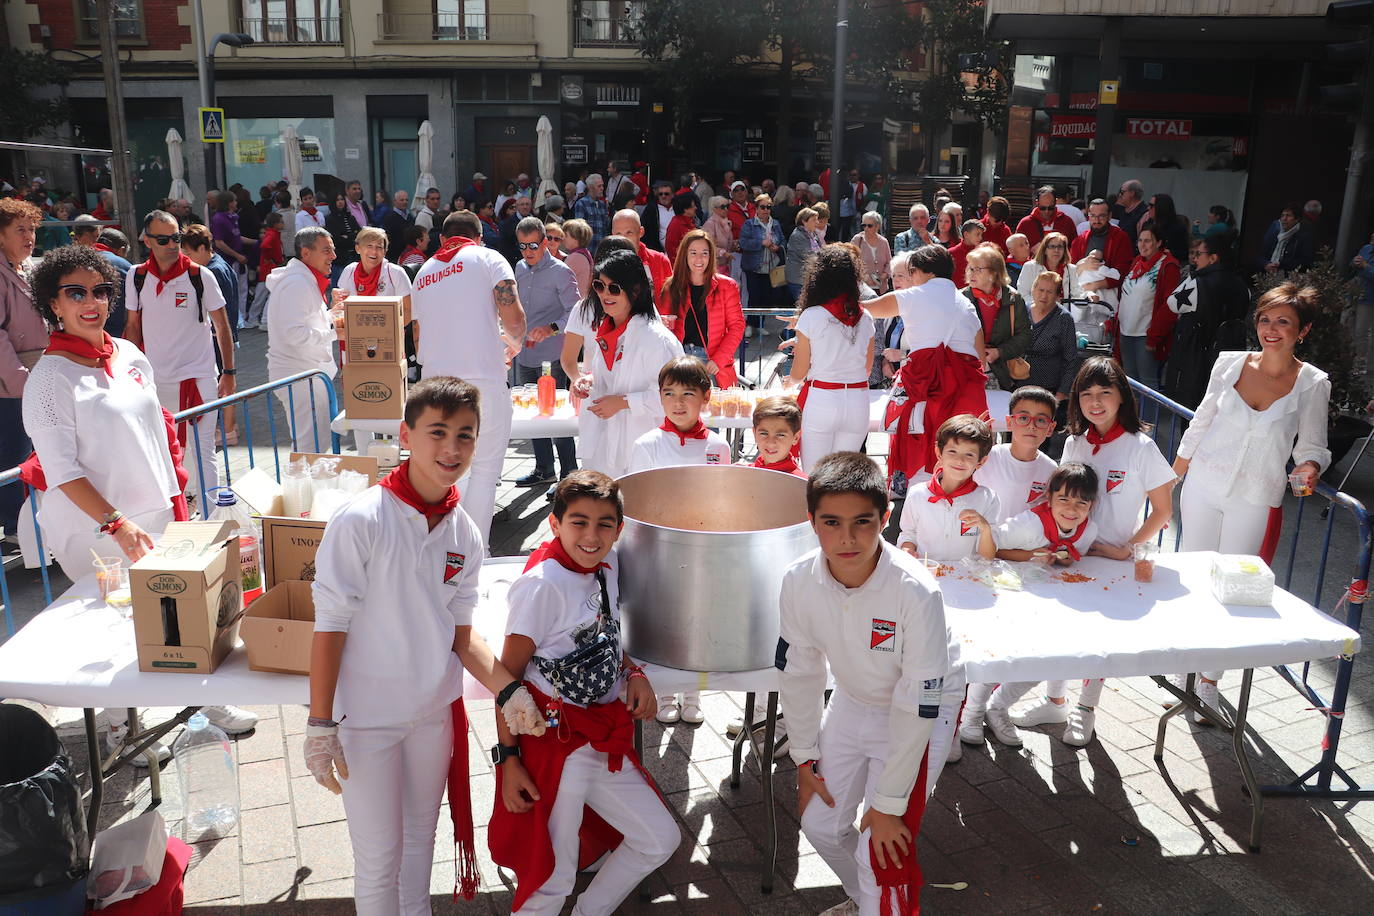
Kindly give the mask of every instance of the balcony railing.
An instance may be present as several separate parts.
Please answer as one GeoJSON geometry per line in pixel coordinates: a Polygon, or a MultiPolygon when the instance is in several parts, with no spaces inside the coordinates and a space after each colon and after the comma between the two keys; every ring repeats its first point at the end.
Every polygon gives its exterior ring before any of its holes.
{"type": "Polygon", "coordinates": [[[298,17],[294,18],[242,18],[240,22],[243,32],[252,36],[256,44],[341,44],[340,18],[334,17],[298,17]]]}
{"type": "Polygon", "coordinates": [[[534,38],[533,14],[439,13],[383,13],[378,14],[381,40],[420,42],[439,41],[505,43],[531,43],[534,38]]]}
{"type": "Polygon", "coordinates": [[[584,48],[634,48],[639,45],[634,31],[637,24],[637,17],[629,16],[602,18],[579,15],[575,17],[575,47],[584,48]]]}

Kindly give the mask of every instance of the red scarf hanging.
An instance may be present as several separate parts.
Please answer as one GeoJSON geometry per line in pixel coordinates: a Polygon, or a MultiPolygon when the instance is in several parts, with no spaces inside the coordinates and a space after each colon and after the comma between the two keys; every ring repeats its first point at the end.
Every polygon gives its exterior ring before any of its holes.
{"type": "Polygon", "coordinates": [[[685,432],[681,431],[671,420],[665,417],[664,421],[658,429],[678,435],[680,445],[684,447],[688,439],[703,440],[707,439],[709,432],[704,422],[698,419],[694,427],[685,432]]]}
{"type": "Polygon", "coordinates": [[[614,364],[617,358],[618,343],[628,324],[628,320],[617,327],[609,316],[605,316],[596,332],[595,338],[604,358],[608,370],[614,368],[614,364]]]}
{"type": "Polygon", "coordinates": [[[852,315],[845,310],[850,301],[843,297],[837,297],[821,304],[830,314],[847,327],[853,327],[857,325],[863,311],[860,306],[852,315]]]}
{"type": "Polygon", "coordinates": [[[1095,426],[1090,425],[1086,434],[1086,440],[1093,446],[1091,454],[1097,455],[1101,447],[1114,441],[1125,433],[1124,427],[1117,420],[1106,434],[1099,434],[1095,426]]]}
{"type": "Polygon", "coordinates": [[[599,569],[611,569],[610,565],[602,562],[593,567],[587,567],[580,564],[568,553],[557,537],[543,543],[531,553],[524,568],[526,573],[547,559],[553,559],[565,569],[572,572],[590,575],[594,573],[599,569]]]}
{"type": "Polygon", "coordinates": [[[96,347],[83,338],[63,331],[51,332],[49,344],[44,353],[66,353],[82,358],[95,360],[98,368],[103,369],[107,376],[113,378],[113,373],[110,362],[115,350],[113,339],[108,333],[102,332],[103,340],[100,347],[96,347]]]}
{"type": "Polygon", "coordinates": [[[790,454],[778,462],[769,463],[760,455],[753,464],[752,467],[794,474],[800,474],[800,468],[794,458],[790,454]]]}
{"type": "Polygon", "coordinates": [[[301,209],[310,215],[313,219],[317,217],[317,207],[313,205],[308,206],[302,205],[301,209]]]}
{"type": "MultiPolygon", "coordinates": [[[[198,407],[204,403],[199,390],[197,379],[192,378],[183,380],[179,383],[178,400],[178,413],[198,407]]],[[[188,420],[182,420],[177,425],[177,434],[181,446],[185,451],[188,441],[188,420]]],[[[205,418],[201,417],[197,422],[203,422],[205,418]]]]}
{"type": "Polygon", "coordinates": [[[460,496],[457,486],[450,486],[444,497],[436,503],[426,502],[415,489],[410,479],[410,459],[407,459],[380,481],[380,486],[388,490],[400,501],[418,511],[427,518],[444,517],[459,504],[460,496]]]}
{"type": "Polygon", "coordinates": [[[1075,545],[1088,525],[1087,519],[1071,534],[1065,537],[1054,518],[1048,504],[1042,503],[1031,510],[1040,518],[1044,534],[1051,552],[1057,552],[1062,549],[1067,551],[1072,560],[1076,562],[1081,559],[1081,553],[1075,545]]]}
{"type": "Polygon", "coordinates": [[[330,281],[328,274],[323,274],[308,265],[307,266],[316,280],[321,295],[327,306],[329,301],[328,292],[330,281]]]}
{"type": "Polygon", "coordinates": [[[381,263],[373,273],[369,275],[364,272],[362,263],[360,261],[355,268],[354,278],[354,284],[358,295],[370,297],[377,295],[382,275],[385,269],[385,262],[381,263]]]}
{"type": "Polygon", "coordinates": [[[463,247],[479,244],[477,240],[463,236],[453,236],[444,241],[434,256],[437,259],[445,263],[450,262],[463,247]]]}
{"type": "Polygon", "coordinates": [[[179,253],[177,260],[172,263],[164,273],[155,259],[151,254],[143,266],[149,274],[159,280],[154,292],[160,295],[163,291],[165,285],[187,271],[192,263],[184,253],[179,253]]]}
{"type": "Polygon", "coordinates": [[[1165,249],[1161,247],[1154,256],[1147,260],[1141,256],[1137,256],[1134,260],[1130,268],[1128,276],[1129,279],[1138,279],[1150,271],[1164,256],[1167,253],[1165,249]]]}
{"type": "Polygon", "coordinates": [[[1001,290],[996,290],[990,293],[986,293],[973,287],[969,287],[975,299],[984,332],[985,340],[991,337],[993,325],[1000,309],[1001,299],[1001,290]]]}
{"type": "Polygon", "coordinates": [[[884,416],[884,428],[891,434],[888,461],[889,479],[894,472],[901,472],[909,481],[920,469],[933,470],[937,456],[935,433],[944,420],[964,412],[978,417],[988,410],[985,388],[986,376],[982,363],[976,356],[951,350],[943,343],[936,347],[913,351],[901,365],[884,416]],[[923,401],[925,405],[922,433],[910,431],[915,406],[923,401]]]}
{"type": "Polygon", "coordinates": [[[914,838],[918,837],[926,805],[927,760],[929,751],[928,746],[920,764],[916,783],[908,799],[908,805],[901,818],[913,837],[908,855],[896,862],[889,855],[887,867],[879,867],[871,839],[869,845],[870,860],[881,896],[879,912],[881,916],[914,916],[920,912],[919,900],[922,883],[922,873],[916,853],[914,838]]]}
{"type": "Polygon", "coordinates": [[[468,745],[469,725],[462,697],[450,704],[453,723],[453,742],[447,779],[447,790],[454,833],[456,863],[455,898],[460,895],[467,900],[474,899],[479,883],[479,873],[476,857],[469,771],[469,752],[468,745]]]}
{"type": "Polygon", "coordinates": [[[113,253],[113,249],[98,241],[93,246],[95,250],[113,253]]]}
{"type": "Polygon", "coordinates": [[[951,492],[946,492],[942,483],[943,472],[938,472],[928,481],[928,489],[932,495],[927,499],[931,503],[937,503],[943,499],[952,507],[955,499],[974,492],[978,485],[972,476],[968,478],[951,492]]]}

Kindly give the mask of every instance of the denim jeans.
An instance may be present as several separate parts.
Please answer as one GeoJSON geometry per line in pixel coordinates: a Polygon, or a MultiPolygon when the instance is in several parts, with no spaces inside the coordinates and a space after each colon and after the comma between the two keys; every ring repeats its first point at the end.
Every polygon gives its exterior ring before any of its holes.
{"type": "MultiPolygon", "coordinates": [[[[565,477],[577,468],[576,449],[576,440],[571,437],[562,437],[557,439],[544,438],[531,440],[535,461],[535,472],[543,476],[551,476],[554,472],[554,451],[556,446],[557,452],[560,478],[565,477]]],[[[529,367],[516,364],[516,384],[536,384],[542,372],[542,367],[529,367]]],[[[557,361],[552,363],[552,374],[559,388],[565,389],[569,388],[569,380],[557,361]]]]}
{"type": "MultiPolygon", "coordinates": [[[[1122,363],[1127,375],[1156,392],[1161,391],[1163,364],[1156,359],[1148,347],[1146,336],[1131,336],[1121,335],[1121,345],[1122,363]]],[[[1157,415],[1157,407],[1151,403],[1142,405],[1141,418],[1144,422],[1153,423],[1157,415]]]]}
{"type": "MultiPolygon", "coordinates": [[[[0,470],[7,470],[17,466],[26,459],[32,450],[31,441],[25,431],[22,419],[22,398],[8,398],[0,398],[0,470]]],[[[23,506],[25,487],[16,483],[0,488],[0,524],[8,534],[16,534],[19,514],[23,506]]]]}

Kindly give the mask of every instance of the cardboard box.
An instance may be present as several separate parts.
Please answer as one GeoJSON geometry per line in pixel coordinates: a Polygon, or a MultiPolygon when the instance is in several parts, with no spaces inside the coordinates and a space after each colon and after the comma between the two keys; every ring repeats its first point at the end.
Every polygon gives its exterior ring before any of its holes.
{"type": "Polygon", "coordinates": [[[279,583],[252,603],[247,610],[241,628],[241,634],[247,650],[249,666],[252,670],[304,675],[309,675],[311,650],[314,633],[314,611],[311,582],[291,580],[279,583]]]}
{"type": "Polygon", "coordinates": [[[243,613],[239,542],[231,522],[170,522],[155,550],[134,564],[130,572],[137,651],[140,671],[211,673],[236,645],[243,613]]]}
{"type": "Polygon", "coordinates": [[[344,304],[346,353],[347,362],[355,364],[392,365],[405,362],[403,311],[403,297],[395,296],[361,297],[354,296],[346,299],[344,304]]]}
{"type": "Polygon", "coordinates": [[[406,366],[401,363],[393,364],[348,362],[342,369],[342,382],[344,410],[350,419],[395,420],[399,423],[403,417],[407,390],[406,366]]]}

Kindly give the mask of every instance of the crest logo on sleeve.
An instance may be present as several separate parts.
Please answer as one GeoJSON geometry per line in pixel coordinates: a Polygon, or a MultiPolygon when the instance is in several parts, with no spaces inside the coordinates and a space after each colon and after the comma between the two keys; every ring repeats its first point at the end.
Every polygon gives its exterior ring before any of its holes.
{"type": "Polygon", "coordinates": [[[974,524],[966,522],[960,519],[959,522],[961,536],[977,536],[977,526],[974,524]]]}
{"type": "Polygon", "coordinates": [[[896,631],[895,621],[876,618],[872,618],[870,641],[870,650],[889,652],[894,652],[894,639],[896,631]]]}
{"type": "Polygon", "coordinates": [[[184,292],[178,292],[174,294],[174,308],[187,308],[188,294],[184,292]]]}
{"type": "Polygon", "coordinates": [[[139,368],[135,366],[130,366],[127,371],[128,375],[141,387],[147,387],[147,383],[143,374],[139,368]]]}
{"type": "Polygon", "coordinates": [[[446,552],[446,558],[443,579],[443,584],[456,585],[452,580],[463,570],[465,563],[465,555],[457,552],[446,552]]]}
{"type": "Polygon", "coordinates": [[[1123,484],[1128,474],[1122,470],[1109,470],[1106,475],[1106,491],[1110,493],[1116,490],[1123,484]]]}
{"type": "Polygon", "coordinates": [[[1031,485],[1026,501],[1028,505],[1032,504],[1044,496],[1047,484],[1047,482],[1039,481],[1033,481],[1031,485]]]}

